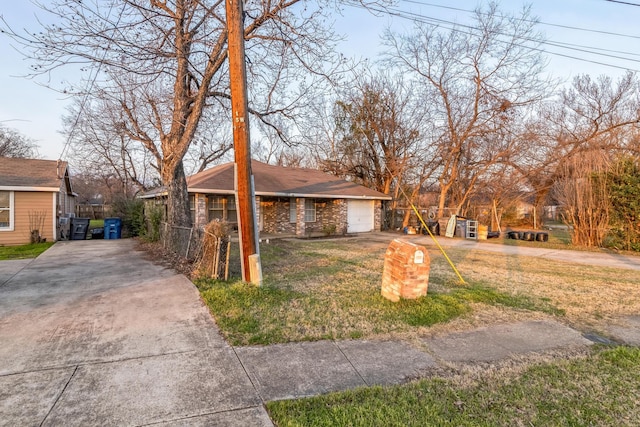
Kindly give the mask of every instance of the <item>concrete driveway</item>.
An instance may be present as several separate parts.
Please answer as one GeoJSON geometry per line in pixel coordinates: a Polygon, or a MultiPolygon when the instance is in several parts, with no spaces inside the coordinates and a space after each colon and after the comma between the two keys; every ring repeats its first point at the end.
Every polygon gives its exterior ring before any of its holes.
{"type": "Polygon", "coordinates": [[[15,261],[0,264],[0,426],[59,425],[272,425],[257,393],[233,349],[224,342],[193,284],[184,277],[144,259],[132,240],[91,240],[58,243],[35,260],[15,261]]]}

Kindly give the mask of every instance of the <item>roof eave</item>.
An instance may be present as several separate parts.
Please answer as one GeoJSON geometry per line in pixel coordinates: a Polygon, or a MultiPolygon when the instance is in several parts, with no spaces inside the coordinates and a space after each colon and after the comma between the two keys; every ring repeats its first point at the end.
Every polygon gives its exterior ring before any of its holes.
{"type": "Polygon", "coordinates": [[[339,199],[346,199],[369,200],[392,200],[391,196],[382,195],[384,196],[368,195],[338,195],[334,194],[312,193],[298,193],[276,192],[256,192],[256,195],[272,196],[277,197],[285,197],[316,198],[339,199]]]}
{"type": "Polygon", "coordinates": [[[0,185],[0,190],[5,191],[12,191],[35,192],[59,192],[61,188],[57,187],[42,187],[20,186],[4,186],[0,185]]]}
{"type": "MultiPolygon", "coordinates": [[[[279,192],[255,191],[256,196],[282,197],[289,198],[299,197],[302,198],[316,198],[339,199],[375,200],[392,200],[392,196],[384,195],[379,196],[371,195],[343,195],[314,193],[301,193],[279,192]]],[[[212,194],[229,195],[234,193],[234,191],[228,190],[215,190],[203,188],[190,188],[187,190],[191,193],[212,194]]]]}

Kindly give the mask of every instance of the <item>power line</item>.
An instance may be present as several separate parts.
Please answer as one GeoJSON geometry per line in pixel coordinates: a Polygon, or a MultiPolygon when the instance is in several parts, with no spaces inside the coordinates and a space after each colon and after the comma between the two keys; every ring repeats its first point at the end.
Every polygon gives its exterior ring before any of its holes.
{"type": "MultiPolygon", "coordinates": [[[[88,88],[83,97],[78,111],[70,130],[67,135],[67,138],[59,157],[62,160],[70,145],[73,134],[76,129],[84,109],[89,99],[89,95],[92,91],[102,67],[103,61],[99,62],[94,75],[90,76],[88,88]]],[[[123,6],[123,12],[119,14],[114,27],[117,30],[119,24],[122,18],[125,6],[123,6]]],[[[114,4],[112,3],[106,16],[109,19],[113,10],[114,4]]],[[[105,59],[109,49],[105,49],[103,59],[105,59]]]]}
{"type": "Polygon", "coordinates": [[[636,6],[640,7],[640,4],[623,1],[617,0],[604,0],[606,1],[614,3],[622,4],[625,5],[636,6]]]}
{"type": "MultiPolygon", "coordinates": [[[[467,30],[466,32],[459,29],[461,27],[466,28],[471,31],[478,30],[478,28],[470,25],[461,24],[438,18],[427,17],[420,14],[399,10],[389,9],[394,11],[389,14],[402,18],[425,23],[431,23],[444,24],[449,25],[443,27],[454,31],[463,32],[467,34],[473,34],[467,30]]],[[[594,52],[591,50],[572,47],[567,46],[560,43],[545,41],[538,42],[537,40],[523,38],[523,40],[574,51],[609,57],[616,59],[620,59],[633,62],[640,62],[639,60],[602,53],[594,52]]],[[[599,65],[603,65],[626,70],[629,70],[629,68],[569,55],[537,48],[520,44],[519,46],[525,47],[530,49],[568,58],[593,63],[599,65]]],[[[500,35],[504,35],[508,36],[508,34],[500,33],[500,35]]]]}
{"type": "MultiPolygon", "coordinates": [[[[560,24],[533,20],[522,20],[525,22],[534,23],[542,25],[560,28],[593,33],[602,34],[635,39],[640,39],[640,36],[636,35],[625,34],[608,31],[591,29],[560,24]]],[[[416,0],[400,0],[406,3],[410,3],[419,5],[464,12],[469,13],[475,13],[475,11],[467,9],[430,3],[416,0]]],[[[640,6],[640,4],[630,4],[636,6],[640,6]]],[[[613,0],[604,0],[607,1],[615,1],[613,0]]]]}
{"type": "MultiPolygon", "coordinates": [[[[366,7],[358,3],[347,2],[352,6],[359,8],[393,16],[411,21],[437,25],[449,30],[472,35],[472,31],[480,30],[476,27],[457,23],[443,19],[429,17],[413,12],[408,12],[401,9],[366,7]],[[466,28],[470,31],[465,31],[460,28],[466,28]]],[[[593,50],[604,50],[599,48],[587,47],[580,48],[574,47],[567,43],[542,41],[522,38],[523,40],[534,42],[538,44],[585,53],[629,61],[634,62],[640,62],[640,60],[597,52],[593,50]]],[[[548,50],[537,47],[518,44],[519,46],[544,53],[565,58],[628,71],[640,72],[640,70],[632,68],[599,61],[548,50]]],[[[405,0],[413,3],[426,4],[418,1],[405,0]]],[[[499,35],[508,36],[510,35],[501,33],[499,35]]],[[[465,11],[464,9],[452,8],[455,9],[465,11]]],[[[534,23],[537,21],[528,21],[534,23]]],[[[631,54],[635,56],[638,54],[631,54]]]]}

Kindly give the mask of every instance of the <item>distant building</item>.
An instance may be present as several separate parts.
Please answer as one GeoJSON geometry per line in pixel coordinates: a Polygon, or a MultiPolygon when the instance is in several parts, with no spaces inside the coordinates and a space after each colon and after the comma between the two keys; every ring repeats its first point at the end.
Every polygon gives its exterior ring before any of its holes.
{"type": "Polygon", "coordinates": [[[34,240],[41,240],[54,241],[60,239],[59,230],[60,219],[75,212],[75,206],[76,196],[73,192],[67,162],[46,160],[0,157],[0,245],[15,245],[26,244],[34,240]]]}

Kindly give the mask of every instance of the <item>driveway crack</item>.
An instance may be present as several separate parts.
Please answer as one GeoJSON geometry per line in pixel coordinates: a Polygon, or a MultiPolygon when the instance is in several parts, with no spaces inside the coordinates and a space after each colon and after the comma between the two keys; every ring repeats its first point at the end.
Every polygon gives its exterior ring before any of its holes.
{"type": "Polygon", "coordinates": [[[56,398],[55,401],[48,412],[47,413],[40,424],[40,427],[42,427],[44,424],[46,420],[51,414],[74,377],[79,368],[79,365],[76,365],[74,370],[65,384],[60,393],[56,398]]]}

